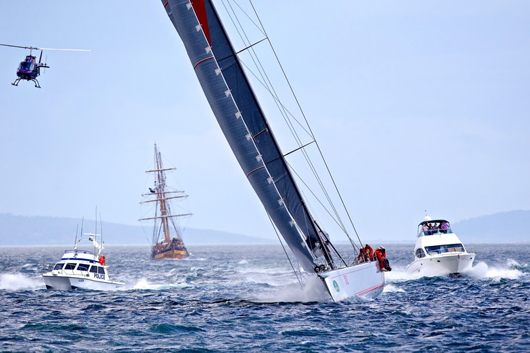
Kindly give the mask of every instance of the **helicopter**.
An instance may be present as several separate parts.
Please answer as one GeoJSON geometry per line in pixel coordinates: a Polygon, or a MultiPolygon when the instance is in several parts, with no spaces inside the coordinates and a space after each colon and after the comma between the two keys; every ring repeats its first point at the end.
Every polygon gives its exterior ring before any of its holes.
{"type": "Polygon", "coordinates": [[[25,57],[24,61],[21,61],[17,70],[17,79],[11,84],[17,87],[21,80],[33,81],[36,88],[41,88],[37,78],[40,74],[40,68],[50,68],[47,64],[42,62],[42,56],[44,50],[50,50],[73,51],[90,51],[92,50],[76,49],[70,49],[48,48],[42,48],[12,45],[8,44],[0,44],[2,46],[12,47],[16,48],[29,49],[30,53],[25,57]],[[32,55],[33,50],[41,50],[40,56],[38,61],[36,60],[36,56],[32,55]]]}

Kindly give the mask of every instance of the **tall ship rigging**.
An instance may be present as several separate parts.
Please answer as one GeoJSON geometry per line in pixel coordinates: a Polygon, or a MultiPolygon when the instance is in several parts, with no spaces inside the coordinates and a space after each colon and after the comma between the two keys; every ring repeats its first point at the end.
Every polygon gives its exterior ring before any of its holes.
{"type": "Polygon", "coordinates": [[[155,155],[155,169],[145,171],[154,175],[154,184],[153,188],[149,188],[149,193],[143,194],[144,200],[139,204],[154,204],[154,216],[141,218],[139,221],[153,221],[153,230],[151,246],[151,259],[159,260],[162,259],[182,259],[188,257],[189,253],[183,241],[182,233],[182,229],[180,225],[180,219],[191,216],[191,213],[173,213],[171,207],[171,202],[183,200],[188,197],[183,191],[175,190],[170,190],[166,184],[166,172],[175,170],[175,168],[163,168],[162,154],[158,151],[156,143],[154,147],[155,155]]]}
{"type": "MultiPolygon", "coordinates": [[[[248,77],[259,77],[261,67],[257,63],[258,71],[251,72],[248,64],[261,62],[253,54],[260,46],[270,42],[263,27],[259,28],[264,37],[255,41],[246,40],[246,32],[238,30],[231,33],[239,33],[244,46],[236,50],[224,26],[217,10],[211,0],[162,0],[162,4],[183,43],[195,72],[216,119],[244,173],[264,207],[274,227],[297,260],[297,266],[292,262],[293,270],[302,284],[307,276],[316,276],[320,279],[334,301],[341,301],[351,297],[377,297],[384,289],[384,267],[377,261],[355,261],[355,255],[363,246],[358,236],[360,244],[355,245],[348,234],[347,227],[341,220],[335,219],[338,226],[347,236],[350,241],[354,255],[345,256],[333,245],[323,224],[314,217],[299,185],[305,186],[305,182],[301,183],[299,174],[286,159],[287,155],[306,155],[306,147],[318,146],[310,128],[305,130],[312,140],[304,144],[295,136],[297,147],[284,154],[248,77]],[[251,55],[253,60],[243,62],[240,55],[251,55]]],[[[275,91],[266,86],[279,111],[286,112],[285,105],[279,101],[275,91]]],[[[318,169],[329,171],[327,164],[323,167],[310,164],[310,169],[321,184],[316,173],[318,169]]],[[[226,17],[231,19],[233,27],[238,27],[239,21],[247,16],[236,17],[231,13],[226,17]]],[[[240,5],[222,1],[227,13],[240,5]]],[[[261,26],[261,20],[251,22],[257,27],[261,26]]],[[[357,234],[350,218],[351,228],[357,234]]],[[[275,130],[282,133],[287,130],[275,130]]]]}

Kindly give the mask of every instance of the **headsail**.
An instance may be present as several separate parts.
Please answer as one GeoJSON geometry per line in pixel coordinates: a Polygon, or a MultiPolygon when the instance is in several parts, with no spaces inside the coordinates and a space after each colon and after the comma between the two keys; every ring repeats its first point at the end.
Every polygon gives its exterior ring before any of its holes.
{"type": "Polygon", "coordinates": [[[333,268],[333,262],[319,233],[322,233],[311,216],[267,121],[211,0],[192,0],[188,2],[179,0],[161,0],[165,8],[184,44],[202,88],[222,130],[241,167],[275,225],[304,269],[309,272],[313,271],[315,264],[325,262],[333,268]]]}

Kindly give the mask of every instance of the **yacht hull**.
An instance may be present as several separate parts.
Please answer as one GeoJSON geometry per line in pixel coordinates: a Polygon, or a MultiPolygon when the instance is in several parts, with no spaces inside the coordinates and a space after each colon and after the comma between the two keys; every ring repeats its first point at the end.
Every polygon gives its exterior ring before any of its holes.
{"type": "Polygon", "coordinates": [[[100,290],[107,290],[118,289],[124,286],[124,283],[120,282],[107,281],[97,280],[93,280],[85,277],[79,276],[64,276],[49,274],[44,274],[43,276],[45,283],[47,289],[52,290],[68,290],[77,289],[100,290]]]}
{"type": "Polygon", "coordinates": [[[458,274],[466,271],[472,268],[475,257],[475,253],[460,253],[462,254],[457,254],[433,256],[417,259],[408,266],[406,271],[410,274],[419,273],[423,273],[433,275],[439,275],[458,274]]]}
{"type": "Polygon", "coordinates": [[[384,273],[380,269],[378,263],[376,261],[372,262],[363,263],[345,268],[322,273],[320,275],[324,282],[332,298],[336,303],[354,297],[360,297],[369,299],[377,297],[383,291],[385,282],[384,273]]]}

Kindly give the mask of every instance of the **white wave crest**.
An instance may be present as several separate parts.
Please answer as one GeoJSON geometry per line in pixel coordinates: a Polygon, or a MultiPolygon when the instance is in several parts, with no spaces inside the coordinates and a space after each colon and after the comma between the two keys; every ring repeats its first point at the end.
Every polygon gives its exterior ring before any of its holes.
{"type": "Polygon", "coordinates": [[[164,290],[174,288],[183,288],[190,287],[190,285],[186,283],[171,283],[157,284],[149,283],[146,279],[142,278],[134,285],[132,289],[151,290],[164,290]]]}
{"type": "Polygon", "coordinates": [[[43,280],[40,280],[33,278],[28,277],[22,274],[0,274],[0,290],[16,291],[31,290],[35,290],[44,289],[45,286],[43,280]]]}
{"type": "Polygon", "coordinates": [[[498,267],[489,266],[484,262],[480,262],[476,264],[473,268],[463,274],[463,275],[479,279],[489,278],[498,279],[518,279],[525,275],[525,273],[519,270],[520,265],[514,260],[508,259],[505,265],[498,267]]]}

